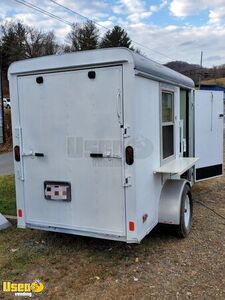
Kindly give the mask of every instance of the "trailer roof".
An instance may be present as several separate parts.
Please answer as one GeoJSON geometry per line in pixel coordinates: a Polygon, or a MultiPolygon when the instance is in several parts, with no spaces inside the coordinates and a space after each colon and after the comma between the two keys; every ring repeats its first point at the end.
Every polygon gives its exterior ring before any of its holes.
{"type": "Polygon", "coordinates": [[[29,59],[16,62],[10,65],[8,75],[18,75],[47,72],[62,69],[70,69],[76,67],[91,67],[101,65],[106,65],[114,63],[123,63],[127,62],[133,65],[136,74],[151,78],[163,82],[172,83],[172,84],[187,88],[194,88],[194,82],[189,78],[156,62],[137,53],[126,48],[108,48],[106,49],[101,49],[75,52],[58,55],[53,55],[29,59]]]}
{"type": "Polygon", "coordinates": [[[173,70],[148,58],[147,58],[132,51],[132,55],[134,60],[135,69],[138,71],[143,73],[143,75],[146,74],[146,77],[151,77],[159,81],[162,81],[170,83],[183,87],[192,89],[195,85],[192,79],[189,78],[180,73],[173,70]]]}

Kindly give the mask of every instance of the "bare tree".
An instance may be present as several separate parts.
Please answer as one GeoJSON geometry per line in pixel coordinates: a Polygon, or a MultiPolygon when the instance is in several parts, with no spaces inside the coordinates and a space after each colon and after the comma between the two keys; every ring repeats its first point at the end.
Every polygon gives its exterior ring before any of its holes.
{"type": "Polygon", "coordinates": [[[32,58],[33,57],[37,57],[41,56],[54,54],[58,52],[59,46],[56,42],[56,39],[53,31],[45,32],[43,32],[32,27],[26,27],[25,43],[26,47],[26,57],[32,58]]]}
{"type": "Polygon", "coordinates": [[[51,31],[47,32],[43,32],[32,27],[23,25],[21,22],[6,22],[0,26],[0,65],[3,74],[4,90],[7,94],[7,71],[10,64],[15,61],[24,59],[32,57],[36,57],[46,55],[53,54],[57,52],[60,46],[57,44],[54,32],[51,31]]]}
{"type": "Polygon", "coordinates": [[[71,30],[66,37],[66,42],[69,44],[65,46],[65,52],[72,52],[81,50],[80,47],[80,42],[79,44],[80,37],[80,33],[81,25],[78,23],[74,23],[72,26],[71,30]]]}

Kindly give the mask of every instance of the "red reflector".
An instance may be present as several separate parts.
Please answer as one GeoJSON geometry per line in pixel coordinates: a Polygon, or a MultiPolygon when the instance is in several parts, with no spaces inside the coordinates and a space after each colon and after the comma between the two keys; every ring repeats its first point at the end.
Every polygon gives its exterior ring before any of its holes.
{"type": "Polygon", "coordinates": [[[17,144],[14,148],[14,156],[16,161],[19,162],[20,160],[20,148],[17,144]]]}
{"type": "Polygon", "coordinates": [[[129,222],[129,229],[130,231],[134,231],[135,229],[135,223],[133,222],[129,222]]]}
{"type": "Polygon", "coordinates": [[[22,209],[18,209],[18,214],[17,212],[18,216],[18,217],[22,217],[23,215],[22,209]]]}

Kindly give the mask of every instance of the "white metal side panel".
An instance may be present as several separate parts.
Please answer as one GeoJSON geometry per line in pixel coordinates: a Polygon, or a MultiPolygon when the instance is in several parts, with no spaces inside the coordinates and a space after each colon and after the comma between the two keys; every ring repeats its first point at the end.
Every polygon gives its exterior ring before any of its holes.
{"type": "Polygon", "coordinates": [[[158,207],[162,185],[161,180],[161,176],[153,174],[154,169],[160,165],[160,129],[159,112],[160,106],[159,102],[160,96],[159,94],[160,90],[158,82],[136,76],[135,126],[135,144],[134,142],[135,156],[136,188],[137,214],[138,230],[139,240],[143,238],[158,222],[158,207]]]}
{"type": "Polygon", "coordinates": [[[119,119],[122,115],[122,67],[95,68],[96,79],[88,79],[88,70],[75,71],[19,77],[18,83],[20,110],[20,125],[22,130],[23,156],[25,207],[26,222],[40,226],[52,226],[88,232],[121,236],[125,236],[125,205],[122,172],[122,160],[121,131],[119,119]],[[46,200],[44,196],[44,183],[46,181],[64,181],[71,182],[72,198],[70,202],[46,200]],[[93,158],[89,156],[91,152],[111,153],[114,158],[93,158]],[[25,156],[31,151],[44,153],[44,157],[25,156]],[[43,76],[43,83],[38,85],[35,79],[39,76],[43,76]]]}
{"type": "Polygon", "coordinates": [[[207,91],[199,90],[195,92],[195,157],[199,157],[199,161],[196,164],[196,181],[218,176],[223,174],[223,106],[223,92],[207,91]]]}

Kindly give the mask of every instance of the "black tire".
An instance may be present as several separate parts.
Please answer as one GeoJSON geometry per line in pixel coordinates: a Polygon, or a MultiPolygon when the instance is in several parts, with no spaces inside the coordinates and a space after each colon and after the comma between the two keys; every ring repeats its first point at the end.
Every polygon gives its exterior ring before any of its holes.
{"type": "Polygon", "coordinates": [[[176,233],[178,237],[183,238],[187,237],[187,236],[191,230],[193,217],[193,203],[191,191],[190,187],[186,184],[183,191],[181,200],[180,215],[180,224],[176,226],[176,233]],[[189,202],[189,207],[188,204],[188,200],[189,202]]]}

